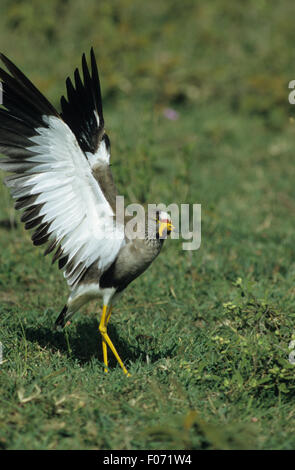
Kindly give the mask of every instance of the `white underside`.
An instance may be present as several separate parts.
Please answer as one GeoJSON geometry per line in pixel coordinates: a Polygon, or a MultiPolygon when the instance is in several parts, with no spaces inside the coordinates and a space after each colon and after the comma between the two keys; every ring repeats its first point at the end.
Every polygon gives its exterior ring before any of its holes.
{"type": "Polygon", "coordinates": [[[74,313],[84,305],[90,301],[99,298],[101,298],[103,302],[103,305],[113,305],[119,298],[120,294],[116,294],[116,288],[100,288],[96,282],[91,284],[87,284],[81,285],[72,291],[69,297],[67,304],[71,313],[74,313]]]}

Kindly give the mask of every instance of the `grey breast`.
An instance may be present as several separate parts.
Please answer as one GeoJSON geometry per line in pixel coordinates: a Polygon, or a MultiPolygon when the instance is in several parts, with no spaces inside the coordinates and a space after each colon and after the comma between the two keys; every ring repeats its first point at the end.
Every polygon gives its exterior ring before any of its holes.
{"type": "MultiPolygon", "coordinates": [[[[126,243],[121,249],[112,265],[103,273],[99,271],[96,262],[89,268],[81,280],[81,284],[95,282],[99,281],[101,288],[116,287],[118,291],[122,291],[127,285],[144,272],[160,252],[164,240],[159,240],[156,236],[154,220],[147,218],[141,222],[141,226],[137,228],[138,238],[133,238],[125,231],[125,239],[126,243]]],[[[100,186],[107,200],[116,214],[116,197],[118,193],[109,166],[103,165],[92,169],[93,174],[100,186]]],[[[125,228],[132,216],[125,216],[125,228]]]]}
{"type": "Polygon", "coordinates": [[[122,290],[131,282],[146,270],[152,262],[158,255],[162,249],[163,240],[157,238],[154,229],[151,229],[153,222],[146,219],[143,223],[144,224],[143,229],[138,231],[140,237],[136,238],[130,238],[126,234],[126,243],[121,249],[116,259],[113,264],[100,278],[100,287],[116,287],[118,291],[122,290]]]}

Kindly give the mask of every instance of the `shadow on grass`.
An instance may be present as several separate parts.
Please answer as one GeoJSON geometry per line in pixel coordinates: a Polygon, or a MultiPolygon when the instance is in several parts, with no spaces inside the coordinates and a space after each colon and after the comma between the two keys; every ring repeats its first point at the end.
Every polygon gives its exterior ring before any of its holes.
{"type": "MultiPolygon", "coordinates": [[[[54,353],[58,350],[69,357],[76,359],[82,364],[88,363],[95,358],[102,362],[103,360],[102,354],[101,337],[98,328],[98,322],[94,318],[78,324],[75,328],[69,327],[60,332],[44,326],[37,327],[29,327],[25,328],[26,339],[31,342],[36,342],[42,347],[50,348],[54,353]]],[[[118,334],[115,326],[108,326],[108,332],[120,356],[127,361],[132,361],[136,359],[136,352],[131,350],[120,338],[118,334]]],[[[109,354],[110,366],[115,365],[117,362],[112,360],[112,354],[109,354]]]]}
{"type": "MultiPolygon", "coordinates": [[[[33,343],[37,343],[43,348],[50,348],[54,353],[58,350],[69,357],[76,359],[82,364],[89,363],[96,358],[103,363],[101,337],[98,328],[98,324],[97,319],[88,319],[78,323],[73,327],[69,327],[61,332],[55,331],[51,328],[44,326],[35,327],[29,326],[24,328],[26,339],[33,343]]],[[[108,325],[108,333],[111,339],[124,363],[133,362],[141,358],[145,361],[147,354],[151,363],[155,362],[164,356],[172,356],[175,346],[164,351],[158,352],[150,345],[148,341],[143,342],[138,340],[131,345],[122,340],[117,330],[116,325],[108,325]]],[[[112,353],[110,351],[109,356],[109,363],[111,367],[116,366],[117,362],[112,353]]]]}
{"type": "MultiPolygon", "coordinates": [[[[89,319],[79,322],[73,327],[69,327],[60,332],[45,326],[28,326],[24,328],[25,335],[27,340],[33,343],[37,343],[43,348],[50,348],[53,353],[59,351],[64,354],[73,359],[77,359],[82,364],[87,364],[96,358],[103,363],[101,337],[98,328],[98,324],[97,319],[89,319]]],[[[175,345],[160,351],[155,346],[154,338],[146,337],[144,341],[138,336],[133,344],[129,344],[122,340],[117,330],[116,325],[108,325],[108,333],[113,343],[124,363],[133,362],[139,359],[145,361],[148,355],[149,362],[153,363],[164,357],[170,357],[174,355],[175,345]]],[[[109,351],[109,363],[110,367],[115,367],[117,362],[113,354],[109,351]]]]}

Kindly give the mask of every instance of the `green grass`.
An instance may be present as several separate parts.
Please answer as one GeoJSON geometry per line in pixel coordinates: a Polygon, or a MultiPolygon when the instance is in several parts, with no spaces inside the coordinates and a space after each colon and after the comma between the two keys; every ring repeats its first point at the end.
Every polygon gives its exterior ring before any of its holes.
{"type": "Polygon", "coordinates": [[[241,4],[223,1],[151,2],[75,0],[68,9],[56,0],[49,2],[2,1],[0,20],[1,49],[25,71],[56,105],[65,88],[64,79],[80,62],[81,53],[94,46],[99,64],[103,91],[105,120],[112,144],[112,170],[120,191],[128,202],[202,203],[202,244],[197,252],[182,251],[181,241],[167,241],[161,254],[148,271],[128,288],[114,311],[108,332],[133,377],[126,378],[112,357],[110,374],[104,374],[97,320],[102,306],[94,302],[77,315],[65,333],[53,332],[52,326],[67,297],[67,288],[62,275],[31,243],[29,234],[24,231],[5,187],[1,185],[0,234],[0,340],[3,345],[4,362],[0,367],[0,449],[295,449],[295,370],[288,360],[290,341],[295,338],[295,252],[294,248],[295,178],[294,150],[295,146],[294,108],[288,104],[288,82],[295,78],[294,2],[246,1],[241,4]],[[162,115],[165,106],[178,110],[179,119],[171,122],[162,115]]]}

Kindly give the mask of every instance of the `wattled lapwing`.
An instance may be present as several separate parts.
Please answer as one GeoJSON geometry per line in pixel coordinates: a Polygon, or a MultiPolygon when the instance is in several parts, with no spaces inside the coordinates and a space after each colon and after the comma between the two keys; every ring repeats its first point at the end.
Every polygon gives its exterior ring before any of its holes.
{"type": "Polygon", "coordinates": [[[102,336],[103,358],[106,372],[108,368],[107,345],[111,349],[124,372],[128,373],[112,342],[107,333],[107,328],[113,305],[125,288],[147,268],[160,252],[164,240],[173,228],[170,216],[165,212],[159,211],[152,217],[146,217],[138,223],[141,227],[136,237],[126,232],[126,217],[119,221],[116,212],[116,200],[117,192],[110,169],[110,142],[104,128],[100,85],[95,56],[91,48],[91,64],[89,68],[84,53],[82,57],[82,75],[76,68],[73,82],[69,77],[66,82],[67,98],[61,97],[61,114],[57,111],[20,70],[4,55],[0,54],[1,59],[8,71],[0,69],[3,94],[3,106],[0,110],[0,153],[8,157],[0,159],[0,168],[13,174],[4,180],[16,200],[15,208],[24,210],[21,217],[26,229],[35,229],[31,239],[35,245],[47,244],[45,255],[53,253],[53,262],[57,260],[70,288],[70,295],[55,324],[58,329],[63,328],[70,317],[88,301],[98,297],[102,298],[103,308],[98,329],[102,336]]]}

